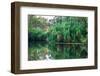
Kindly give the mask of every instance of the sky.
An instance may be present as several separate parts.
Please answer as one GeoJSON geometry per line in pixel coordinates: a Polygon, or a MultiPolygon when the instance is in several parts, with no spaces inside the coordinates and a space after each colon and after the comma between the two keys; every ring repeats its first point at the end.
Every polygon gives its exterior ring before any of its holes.
{"type": "Polygon", "coordinates": [[[48,20],[52,19],[56,16],[36,16],[39,17],[43,17],[48,20]]]}

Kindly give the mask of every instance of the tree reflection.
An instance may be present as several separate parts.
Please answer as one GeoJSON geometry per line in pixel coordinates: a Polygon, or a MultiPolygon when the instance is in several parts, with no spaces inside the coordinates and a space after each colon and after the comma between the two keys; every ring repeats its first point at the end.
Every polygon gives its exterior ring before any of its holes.
{"type": "Polygon", "coordinates": [[[28,60],[46,60],[61,59],[76,59],[83,58],[87,58],[88,54],[87,56],[87,45],[85,44],[70,44],[64,43],[66,44],[58,43],[53,44],[55,43],[50,44],[52,43],[40,42],[34,42],[33,45],[30,46],[28,50],[30,50],[28,52],[29,56],[28,54],[28,60]]]}

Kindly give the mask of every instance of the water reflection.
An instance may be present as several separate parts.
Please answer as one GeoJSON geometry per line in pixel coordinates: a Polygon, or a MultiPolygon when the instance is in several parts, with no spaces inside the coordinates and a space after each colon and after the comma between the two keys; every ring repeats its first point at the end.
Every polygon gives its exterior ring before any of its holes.
{"type": "Polygon", "coordinates": [[[29,45],[28,54],[28,60],[44,60],[59,59],[76,59],[83,58],[87,58],[88,54],[87,56],[87,45],[85,44],[66,44],[68,43],[61,44],[57,43],[57,44],[46,43],[42,42],[41,43],[39,42],[40,43],[35,43],[30,46],[29,45]]]}

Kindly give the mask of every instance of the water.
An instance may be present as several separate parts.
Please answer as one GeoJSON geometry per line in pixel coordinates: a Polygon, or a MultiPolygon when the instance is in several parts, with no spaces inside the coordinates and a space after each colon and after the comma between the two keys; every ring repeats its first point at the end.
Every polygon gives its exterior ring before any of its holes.
{"type": "Polygon", "coordinates": [[[35,43],[37,42],[35,42],[29,46],[28,51],[28,59],[29,61],[36,60],[50,60],[65,59],[74,59],[87,58],[88,56],[87,44],[75,44],[61,43],[53,43],[39,42],[35,43]]]}

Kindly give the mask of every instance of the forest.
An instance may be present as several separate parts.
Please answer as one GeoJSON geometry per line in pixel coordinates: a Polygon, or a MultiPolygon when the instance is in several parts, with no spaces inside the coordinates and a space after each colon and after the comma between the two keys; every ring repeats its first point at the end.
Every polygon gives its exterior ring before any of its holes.
{"type": "Polygon", "coordinates": [[[83,58],[87,58],[87,51],[88,35],[88,18],[86,17],[82,17],[66,16],[42,16],[28,15],[28,48],[29,46],[28,51],[28,60],[38,60],[55,59],[70,59],[83,58]]]}

